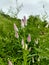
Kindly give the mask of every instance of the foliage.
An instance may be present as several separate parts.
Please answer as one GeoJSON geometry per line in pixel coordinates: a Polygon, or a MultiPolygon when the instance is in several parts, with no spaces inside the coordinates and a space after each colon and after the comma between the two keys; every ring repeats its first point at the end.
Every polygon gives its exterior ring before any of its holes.
{"type": "Polygon", "coordinates": [[[21,23],[19,22],[22,22],[18,19],[9,17],[9,16],[4,14],[0,14],[0,65],[7,65],[8,64],[8,60],[11,60],[14,65],[24,65],[22,64],[26,65],[24,62],[27,62],[27,65],[45,65],[49,65],[49,27],[46,27],[47,23],[48,25],[47,21],[43,21],[38,17],[40,16],[30,16],[28,20],[27,21],[27,26],[24,27],[26,28],[21,29],[21,23]],[[19,30],[18,35],[19,33],[19,37],[18,40],[15,36],[15,34],[13,26],[14,22],[15,23],[19,30]],[[28,49],[27,50],[23,49],[22,48],[21,41],[23,37],[24,39],[24,41],[27,45],[28,43],[28,49]],[[27,37],[30,32],[31,36],[31,41],[29,44],[27,41],[27,37]],[[36,42],[34,41],[38,40],[38,44],[36,44],[36,42]],[[31,46],[31,50],[30,51],[28,50],[31,46]]]}

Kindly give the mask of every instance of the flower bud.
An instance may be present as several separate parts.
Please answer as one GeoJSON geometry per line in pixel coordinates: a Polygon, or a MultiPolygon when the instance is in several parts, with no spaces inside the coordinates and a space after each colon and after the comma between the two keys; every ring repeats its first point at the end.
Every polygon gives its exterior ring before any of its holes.
{"type": "Polygon", "coordinates": [[[11,61],[9,59],[8,61],[8,65],[13,65],[11,61]]]}
{"type": "Polygon", "coordinates": [[[30,46],[29,51],[31,51],[31,47],[30,46]]]}
{"type": "Polygon", "coordinates": [[[35,44],[38,44],[38,39],[36,39],[35,42],[35,44]]]}
{"type": "Polygon", "coordinates": [[[15,32],[15,37],[18,38],[19,38],[18,32],[15,32]]]}
{"type": "Polygon", "coordinates": [[[24,50],[24,40],[22,38],[21,45],[22,43],[22,47],[24,50]]]}
{"type": "Polygon", "coordinates": [[[21,27],[24,28],[25,27],[24,24],[24,20],[22,18],[21,23],[21,27]]]}
{"type": "Polygon", "coordinates": [[[30,33],[27,38],[27,41],[30,42],[31,42],[31,38],[30,33]]]}
{"type": "Polygon", "coordinates": [[[17,31],[18,31],[18,29],[15,23],[14,24],[14,30],[17,31]]]}
{"type": "Polygon", "coordinates": [[[40,55],[38,58],[38,61],[40,61],[40,55]]]}
{"type": "Polygon", "coordinates": [[[38,58],[38,61],[40,61],[40,58],[38,58]]]}
{"type": "Polygon", "coordinates": [[[34,64],[35,60],[34,62],[34,57],[32,57],[32,61],[34,64]]]}
{"type": "Polygon", "coordinates": [[[24,25],[27,26],[27,20],[25,15],[24,18],[24,25]]]}

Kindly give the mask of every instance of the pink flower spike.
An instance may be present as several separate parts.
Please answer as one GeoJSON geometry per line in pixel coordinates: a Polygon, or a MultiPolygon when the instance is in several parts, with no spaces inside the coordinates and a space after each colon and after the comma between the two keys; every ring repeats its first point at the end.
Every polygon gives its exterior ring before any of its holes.
{"type": "Polygon", "coordinates": [[[31,38],[30,33],[27,38],[27,41],[30,42],[31,42],[31,38]]]}
{"type": "Polygon", "coordinates": [[[27,26],[27,20],[25,15],[24,18],[24,25],[27,26]]]}
{"type": "Polygon", "coordinates": [[[21,27],[24,28],[25,27],[24,24],[24,20],[22,18],[21,23],[21,27]]]}
{"type": "Polygon", "coordinates": [[[24,40],[22,38],[21,45],[22,43],[22,47],[24,50],[24,40]]]}
{"type": "Polygon", "coordinates": [[[18,29],[15,23],[14,24],[14,30],[17,31],[18,31],[18,29]]]}
{"type": "Polygon", "coordinates": [[[19,38],[18,32],[15,32],[15,37],[18,38],[19,38]]]}
{"type": "Polygon", "coordinates": [[[9,59],[8,61],[8,65],[13,65],[11,61],[9,59]]]}

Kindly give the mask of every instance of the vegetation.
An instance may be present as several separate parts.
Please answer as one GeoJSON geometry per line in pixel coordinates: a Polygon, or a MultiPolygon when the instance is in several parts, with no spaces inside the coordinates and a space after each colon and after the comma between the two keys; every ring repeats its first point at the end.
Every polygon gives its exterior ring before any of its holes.
{"type": "Polygon", "coordinates": [[[8,65],[8,60],[10,60],[11,61],[13,65],[49,65],[49,25],[47,21],[46,20],[42,21],[39,16],[30,16],[28,20],[27,21],[27,27],[26,25],[23,29],[21,26],[21,20],[20,19],[12,18],[9,16],[4,14],[0,14],[0,65],[8,65]],[[15,36],[14,23],[16,25],[19,31],[18,32],[19,36],[17,39],[15,36]],[[30,34],[30,41],[26,40],[28,39],[28,34],[30,34]],[[22,45],[22,38],[24,42],[22,45]],[[23,44],[27,46],[25,46],[23,48],[23,44]]]}

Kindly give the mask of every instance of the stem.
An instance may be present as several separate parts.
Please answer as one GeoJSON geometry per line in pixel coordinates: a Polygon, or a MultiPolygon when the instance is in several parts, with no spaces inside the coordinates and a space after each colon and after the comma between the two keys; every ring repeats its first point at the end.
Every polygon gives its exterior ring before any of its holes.
{"type": "Polygon", "coordinates": [[[24,49],[23,51],[23,55],[24,65],[27,65],[27,52],[26,54],[27,50],[24,49]]]}
{"type": "MultiPolygon", "coordinates": [[[[25,42],[24,45],[23,54],[23,58],[24,62],[23,60],[23,65],[27,65],[27,60],[28,50],[25,50],[26,46],[25,47],[25,42]]],[[[23,29],[24,37],[25,40],[25,29],[23,29]]]]}

